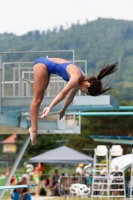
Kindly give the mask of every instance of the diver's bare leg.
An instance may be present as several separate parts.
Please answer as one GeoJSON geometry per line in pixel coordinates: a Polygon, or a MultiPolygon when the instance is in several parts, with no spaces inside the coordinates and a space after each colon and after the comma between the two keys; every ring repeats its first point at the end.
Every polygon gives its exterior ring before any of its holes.
{"type": "Polygon", "coordinates": [[[34,65],[33,70],[34,68],[34,92],[32,101],[30,107],[30,111],[31,127],[29,128],[29,132],[31,137],[31,141],[32,145],[34,145],[36,144],[36,140],[38,131],[38,117],[39,113],[40,105],[43,99],[45,91],[47,87],[48,83],[48,74],[46,66],[43,64],[39,63],[39,64],[34,65]]]}

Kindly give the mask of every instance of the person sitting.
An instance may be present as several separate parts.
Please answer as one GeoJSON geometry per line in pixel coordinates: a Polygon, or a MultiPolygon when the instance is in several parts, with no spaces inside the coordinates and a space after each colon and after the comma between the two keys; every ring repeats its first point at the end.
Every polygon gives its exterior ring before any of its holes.
{"type": "Polygon", "coordinates": [[[60,175],[59,176],[58,171],[59,170],[55,169],[54,174],[52,177],[52,179],[53,183],[58,182],[60,175]]]}
{"type": "Polygon", "coordinates": [[[115,184],[111,184],[111,189],[113,189],[112,194],[110,195],[115,196],[119,196],[123,195],[123,190],[122,192],[123,186],[123,179],[119,177],[123,176],[122,175],[122,172],[117,164],[114,169],[111,173],[109,178],[112,180],[112,183],[117,183],[115,184]]]}
{"type": "MultiPolygon", "coordinates": [[[[11,199],[14,200],[31,200],[31,196],[30,193],[29,188],[16,188],[12,191],[14,192],[11,194],[11,199]]],[[[22,176],[21,180],[15,185],[20,185],[27,184],[27,180],[28,181],[26,176],[22,176]]]]}
{"type": "Polygon", "coordinates": [[[51,178],[49,177],[45,179],[44,180],[44,189],[46,189],[47,193],[47,195],[51,195],[51,189],[53,185],[51,184],[53,183],[51,178]]]}
{"type": "Polygon", "coordinates": [[[55,169],[54,174],[52,177],[52,186],[51,191],[53,196],[58,196],[59,195],[58,191],[59,181],[58,183],[60,175],[59,176],[58,171],[59,170],[55,169]]]}
{"type": "Polygon", "coordinates": [[[69,195],[70,193],[70,187],[72,183],[72,180],[70,176],[68,174],[68,177],[64,177],[64,179],[62,183],[62,189],[61,187],[63,195],[69,195]]]}
{"type": "Polygon", "coordinates": [[[46,178],[45,180],[44,178],[44,187],[49,189],[50,188],[52,187],[52,180],[50,178],[46,178]]]}

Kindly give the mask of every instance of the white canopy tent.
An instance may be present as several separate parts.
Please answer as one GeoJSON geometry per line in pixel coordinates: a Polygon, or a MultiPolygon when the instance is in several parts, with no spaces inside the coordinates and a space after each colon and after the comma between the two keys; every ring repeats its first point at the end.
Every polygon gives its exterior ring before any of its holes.
{"type": "Polygon", "coordinates": [[[34,163],[38,162],[45,163],[59,163],[76,164],[82,163],[84,164],[93,163],[93,161],[94,159],[89,156],[87,156],[87,155],[70,148],[65,146],[61,146],[61,147],[56,148],[52,150],[46,152],[38,155],[29,159],[29,163],[34,163]]]}

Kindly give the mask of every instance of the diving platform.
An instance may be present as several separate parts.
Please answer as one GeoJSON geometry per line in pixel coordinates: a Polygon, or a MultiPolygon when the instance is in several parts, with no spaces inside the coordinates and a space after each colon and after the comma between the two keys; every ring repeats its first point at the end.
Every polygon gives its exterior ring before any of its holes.
{"type": "MultiPolygon", "coordinates": [[[[17,134],[25,134],[30,126],[29,110],[32,99],[33,93],[33,60],[45,53],[46,54],[47,50],[42,52],[26,52],[0,53],[0,74],[1,72],[0,80],[1,84],[0,108],[0,134],[9,134],[14,131],[17,134]],[[8,61],[6,56],[9,55],[13,57],[18,54],[27,56],[28,60],[23,62],[21,61],[8,61]],[[31,55],[36,55],[32,61],[31,59],[31,55]]],[[[73,102],[69,106],[65,112],[79,112],[95,110],[95,111],[100,110],[115,110],[119,109],[119,103],[117,99],[109,95],[103,95],[96,97],[82,95],[80,91],[79,91],[74,98],[73,102]]],[[[61,122],[58,118],[53,121],[49,120],[38,121],[39,129],[40,134],[44,133],[45,134],[51,133],[61,134],[80,133],[79,128],[77,124],[76,118],[73,113],[74,120],[72,126],[66,126],[67,122],[61,122]]],[[[40,113],[46,107],[50,104],[57,94],[62,90],[66,83],[62,78],[52,74],[49,85],[45,93],[45,97],[40,107],[40,113]]],[[[83,60],[74,60],[74,50],[69,51],[61,51],[69,54],[70,52],[73,62],[80,64],[82,70],[87,75],[87,61],[83,60]]],[[[57,114],[62,107],[66,99],[63,100],[51,110],[51,114],[57,114]]],[[[57,53],[62,52],[58,50],[57,53]]],[[[53,55],[56,51],[53,51],[53,55]]]]}
{"type": "MultiPolygon", "coordinates": [[[[100,110],[118,110],[119,108],[119,101],[115,98],[109,95],[102,95],[97,97],[87,96],[75,96],[73,102],[69,106],[67,110],[70,111],[81,111],[100,110]]],[[[25,112],[29,111],[29,107],[32,99],[32,97],[22,96],[24,97],[17,97],[13,96],[15,97],[2,97],[1,100],[1,111],[4,112],[11,112],[15,111],[20,112],[25,112]]],[[[40,109],[41,110],[48,106],[51,103],[54,98],[54,96],[49,96],[51,97],[46,96],[42,102],[40,109]]],[[[57,105],[53,108],[52,107],[52,111],[59,111],[62,107],[64,103],[65,99],[57,105]]]]}
{"type": "MultiPolygon", "coordinates": [[[[56,106],[51,110],[51,115],[56,115],[56,119],[52,120],[49,120],[49,116],[43,120],[39,120],[38,123],[39,134],[43,134],[41,133],[48,134],[62,134],[69,134],[80,133],[79,123],[80,119],[78,119],[78,124],[74,113],[75,112],[79,112],[97,110],[118,110],[119,108],[119,104],[118,100],[113,97],[109,95],[102,95],[97,97],[87,96],[75,96],[73,101],[71,105],[67,108],[65,118],[69,116],[69,112],[73,112],[72,116],[73,116],[74,120],[72,125],[65,125],[67,124],[67,120],[62,121],[58,119],[58,115],[57,114],[58,112],[62,107],[64,103],[65,99],[56,106]]],[[[11,131],[15,132],[19,134],[25,134],[27,133],[27,129],[30,127],[29,108],[32,98],[33,97],[29,97],[25,96],[26,97],[2,97],[1,100],[1,104],[0,125],[0,133],[3,134],[9,134],[11,131]],[[7,124],[7,127],[3,126],[7,124]],[[10,128],[10,126],[15,128],[10,128]],[[16,126],[16,131],[15,129],[16,126]],[[4,133],[3,131],[4,128],[4,133]]],[[[40,112],[51,103],[54,98],[55,97],[50,97],[46,96],[43,101],[40,108],[40,112]]]]}
{"type": "Polygon", "coordinates": [[[90,138],[97,142],[104,143],[122,144],[129,145],[133,145],[133,136],[117,136],[113,135],[115,136],[100,135],[88,135],[88,138],[90,138]]]}

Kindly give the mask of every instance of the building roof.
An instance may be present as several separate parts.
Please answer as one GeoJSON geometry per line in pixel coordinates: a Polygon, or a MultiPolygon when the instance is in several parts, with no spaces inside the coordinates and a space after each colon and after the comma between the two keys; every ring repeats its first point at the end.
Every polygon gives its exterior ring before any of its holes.
{"type": "Polygon", "coordinates": [[[17,136],[18,135],[14,134],[8,137],[0,143],[4,144],[12,144],[16,143],[16,140],[17,136]]]}

